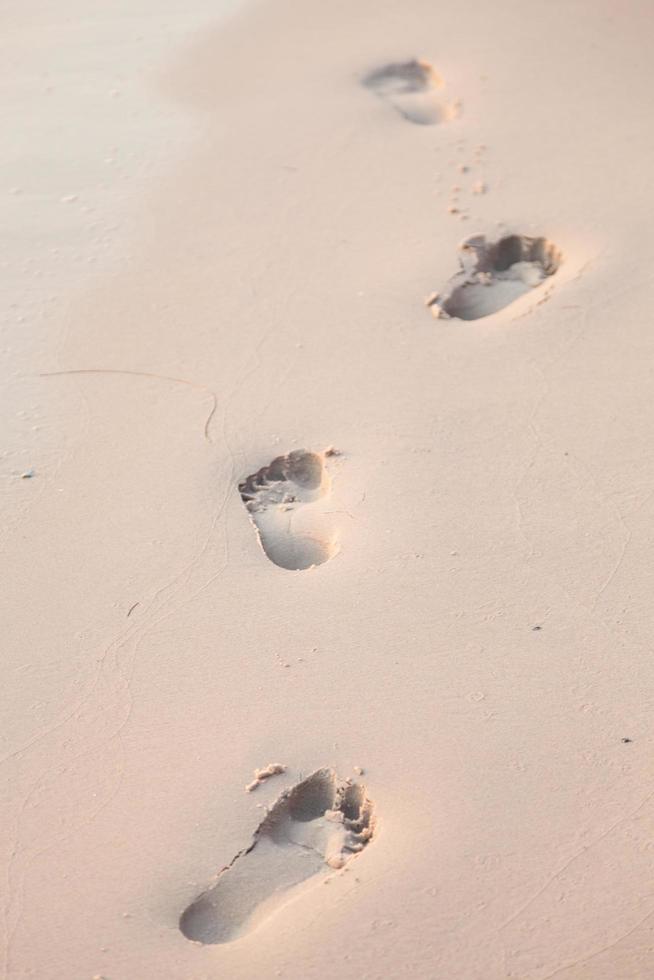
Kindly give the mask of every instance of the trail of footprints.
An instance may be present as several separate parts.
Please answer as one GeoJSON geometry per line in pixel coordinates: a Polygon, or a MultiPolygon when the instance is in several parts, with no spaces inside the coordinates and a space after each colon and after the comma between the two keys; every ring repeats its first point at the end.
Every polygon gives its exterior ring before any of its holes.
{"type": "MultiPolygon", "coordinates": [[[[449,282],[442,294],[434,293],[426,301],[435,316],[465,320],[475,320],[497,313],[538,286],[547,278],[555,274],[562,260],[558,247],[544,238],[513,234],[489,243],[483,235],[474,235],[464,241],[459,250],[461,270],[449,282]]],[[[368,72],[362,79],[363,86],[388,103],[405,119],[418,125],[431,125],[455,120],[461,111],[461,102],[443,97],[444,82],[433,66],[423,58],[388,64],[368,72]]],[[[472,191],[477,194],[485,192],[486,186],[483,181],[475,181],[472,191]]],[[[452,205],[448,210],[459,214],[459,207],[452,205]]]]}
{"type": "MultiPolygon", "coordinates": [[[[309,880],[323,878],[328,872],[340,869],[372,841],[375,829],[374,808],[363,785],[339,778],[331,768],[320,769],[282,794],[271,808],[248,844],[181,915],[179,926],[184,937],[200,944],[222,944],[244,937],[300,892],[309,880]]],[[[238,490],[266,557],[280,568],[291,571],[307,570],[326,563],[338,553],[338,541],[324,513],[331,494],[332,479],[327,463],[334,450],[318,453],[301,449],[277,457],[239,483],[238,490]]],[[[439,293],[433,293],[426,303],[436,317],[473,321],[499,312],[556,273],[563,259],[557,246],[546,238],[512,234],[490,242],[482,235],[469,236],[459,248],[460,269],[439,293]]],[[[460,102],[443,97],[444,83],[432,65],[422,59],[385,65],[364,75],[362,84],[413,124],[424,126],[450,122],[460,114],[460,102]]]]}

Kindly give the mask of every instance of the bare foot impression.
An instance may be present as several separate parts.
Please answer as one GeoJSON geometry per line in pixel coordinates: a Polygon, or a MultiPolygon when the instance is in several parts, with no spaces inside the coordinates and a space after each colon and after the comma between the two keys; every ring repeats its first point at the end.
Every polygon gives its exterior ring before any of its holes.
{"type": "Polygon", "coordinates": [[[268,465],[248,477],[239,484],[240,495],[257,530],[262,548],[270,560],[280,567],[290,570],[303,570],[325,563],[338,552],[337,540],[325,530],[321,505],[329,496],[331,481],[325,462],[326,456],[335,454],[332,449],[322,453],[295,450],[286,455],[277,457],[268,465]]]}
{"type": "Polygon", "coordinates": [[[452,278],[443,294],[434,294],[426,301],[436,316],[472,320],[482,318],[499,311],[539,286],[545,279],[554,275],[562,262],[561,252],[552,242],[543,237],[528,237],[514,234],[489,243],[482,234],[469,237],[460,247],[460,263],[463,270],[452,278]]]}
{"type": "Polygon", "coordinates": [[[442,98],[440,92],[444,85],[443,81],[430,63],[423,60],[414,60],[404,63],[394,63],[372,71],[363,78],[363,85],[388,102],[408,121],[421,125],[430,125],[454,119],[459,113],[461,105],[457,102],[449,102],[442,98]]]}
{"type": "Polygon", "coordinates": [[[367,845],[373,836],[374,826],[373,804],[367,797],[363,786],[348,780],[339,780],[332,769],[324,768],[317,771],[280,796],[256,831],[249,846],[237,854],[230,864],[219,873],[214,883],[185,910],[180,919],[180,930],[187,939],[204,944],[216,944],[230,942],[250,932],[295,896],[297,885],[315,876],[324,876],[332,870],[341,868],[367,845]]]}

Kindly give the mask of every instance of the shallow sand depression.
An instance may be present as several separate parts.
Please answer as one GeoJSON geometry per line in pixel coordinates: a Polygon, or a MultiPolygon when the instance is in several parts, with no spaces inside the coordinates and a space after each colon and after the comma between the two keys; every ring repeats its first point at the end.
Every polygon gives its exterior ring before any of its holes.
{"type": "Polygon", "coordinates": [[[252,474],[239,484],[239,493],[258,535],[263,551],[274,564],[291,571],[307,570],[328,561],[338,553],[337,535],[325,523],[321,513],[331,496],[331,478],[325,464],[327,455],[335,455],[334,450],[321,454],[294,449],[288,455],[276,457],[271,463],[252,474]]]}
{"type": "Polygon", "coordinates": [[[652,263],[648,200],[653,148],[649,120],[651,8],[634,2],[625,17],[607,2],[547,6],[482,2],[259,0],[219,8],[205,0],[135,0],[100,11],[69,0],[55,11],[29,0],[6,16],[2,62],[6,158],[0,186],[3,227],[3,609],[2,977],[56,980],[407,978],[422,980],[612,980],[650,976],[654,814],[651,796],[651,539],[654,463],[651,457],[652,263]]]}
{"type": "Polygon", "coordinates": [[[543,237],[529,237],[514,234],[505,236],[494,242],[488,242],[483,235],[469,237],[459,248],[461,271],[453,277],[443,295],[434,294],[427,303],[439,316],[465,320],[476,320],[504,310],[522,296],[527,295],[547,279],[556,275],[563,257],[558,247],[543,237]]]}

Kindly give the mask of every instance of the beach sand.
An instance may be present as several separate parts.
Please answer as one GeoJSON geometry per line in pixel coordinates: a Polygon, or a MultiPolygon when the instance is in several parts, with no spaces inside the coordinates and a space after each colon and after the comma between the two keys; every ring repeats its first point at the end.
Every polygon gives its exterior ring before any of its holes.
{"type": "Polygon", "coordinates": [[[10,19],[5,41],[7,168],[0,191],[5,228],[3,531],[3,977],[45,980],[158,980],[358,978],[441,980],[628,980],[654,974],[654,802],[652,798],[652,522],[654,505],[651,179],[654,149],[651,107],[650,4],[481,2],[261,0],[219,11],[205,0],[121,3],[101,15],[71,3],[67,18],[29,0],[10,19]]]}

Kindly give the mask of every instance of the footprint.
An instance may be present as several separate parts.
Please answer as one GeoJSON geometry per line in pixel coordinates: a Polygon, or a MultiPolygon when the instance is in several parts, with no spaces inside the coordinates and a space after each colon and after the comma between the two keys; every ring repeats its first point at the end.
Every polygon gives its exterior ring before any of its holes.
{"type": "Polygon", "coordinates": [[[456,117],[460,110],[460,102],[447,102],[439,94],[444,85],[443,81],[429,62],[422,60],[413,60],[408,62],[390,64],[369,73],[363,79],[363,85],[380,97],[390,102],[403,117],[412,122],[421,125],[430,125],[450,120],[456,117]]]}
{"type": "Polygon", "coordinates": [[[443,294],[434,294],[427,302],[436,316],[472,320],[481,318],[499,311],[540,285],[545,279],[554,275],[561,264],[562,255],[558,247],[544,237],[533,238],[514,234],[489,243],[483,235],[471,236],[460,247],[460,262],[463,270],[454,276],[443,294]]]}
{"type": "Polygon", "coordinates": [[[240,495],[257,530],[263,550],[270,560],[280,567],[290,570],[301,570],[325,563],[338,552],[337,539],[321,530],[321,509],[319,505],[329,497],[331,480],[325,464],[325,456],[336,455],[334,450],[318,453],[297,450],[276,458],[268,465],[245,479],[239,486],[240,495]]]}
{"type": "Polygon", "coordinates": [[[373,804],[366,796],[364,787],[348,780],[339,780],[332,769],[324,768],[317,771],[295,786],[282,794],[257,829],[249,846],[237,854],[230,864],[217,874],[216,881],[185,910],[180,919],[180,930],[187,939],[204,944],[216,944],[230,942],[250,932],[298,893],[296,886],[310,878],[341,868],[371,841],[374,830],[373,804]]]}

